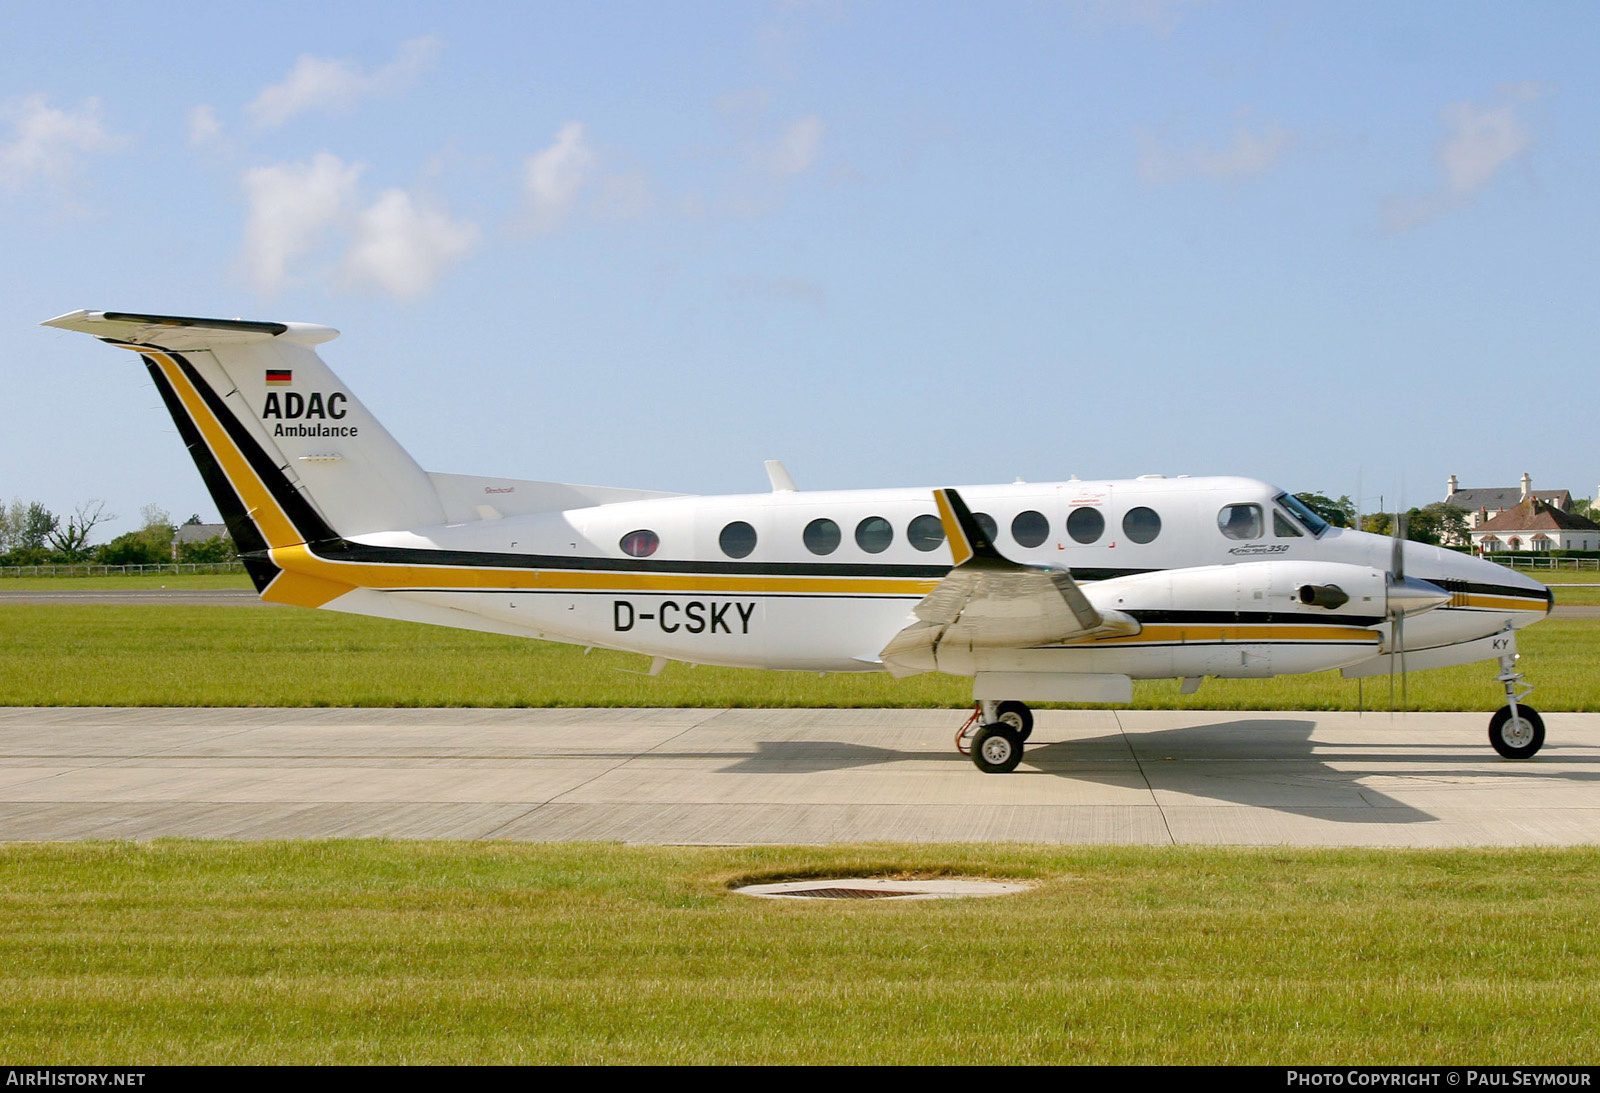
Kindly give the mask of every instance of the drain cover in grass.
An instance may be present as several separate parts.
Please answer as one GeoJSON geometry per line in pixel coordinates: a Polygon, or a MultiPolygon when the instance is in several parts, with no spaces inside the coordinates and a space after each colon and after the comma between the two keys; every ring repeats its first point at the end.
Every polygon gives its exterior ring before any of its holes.
{"type": "Polygon", "coordinates": [[[1029,886],[1023,883],[968,879],[897,880],[880,878],[816,878],[808,880],[749,885],[734,889],[739,893],[763,898],[853,900],[918,900],[997,896],[1025,891],[1029,886]]]}

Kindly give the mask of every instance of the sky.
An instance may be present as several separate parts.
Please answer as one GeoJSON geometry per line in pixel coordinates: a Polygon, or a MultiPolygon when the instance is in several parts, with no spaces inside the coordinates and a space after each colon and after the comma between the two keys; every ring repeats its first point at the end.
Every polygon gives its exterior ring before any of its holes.
{"type": "Polygon", "coordinates": [[[218,516],[136,358],[40,321],[78,308],[322,323],[343,331],[322,356],[427,470],[706,493],[766,491],[763,459],[781,459],[803,489],[1231,473],[1388,507],[1441,500],[1449,474],[1466,487],[1517,483],[1595,496],[1596,243],[1600,241],[1600,6],[1592,3],[1330,3],[1133,0],[503,4],[157,3],[12,5],[0,78],[0,326],[7,334],[0,416],[0,499],[40,500],[60,514],[95,499],[121,518],[96,529],[99,542],[139,525],[141,506],[218,516]]]}

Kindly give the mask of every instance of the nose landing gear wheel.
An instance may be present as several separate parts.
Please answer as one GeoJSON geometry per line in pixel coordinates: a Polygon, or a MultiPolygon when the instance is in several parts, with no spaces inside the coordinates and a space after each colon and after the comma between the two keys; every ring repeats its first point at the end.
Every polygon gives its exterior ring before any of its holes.
{"type": "Polygon", "coordinates": [[[996,720],[1009,725],[1016,731],[1021,741],[1026,742],[1029,738],[1033,729],[1033,714],[1027,705],[1019,701],[1004,701],[999,704],[996,711],[996,720]]]}
{"type": "Polygon", "coordinates": [[[1540,750],[1545,738],[1545,730],[1540,715],[1530,706],[1517,704],[1515,716],[1510,705],[1501,707],[1491,718],[1488,733],[1491,744],[1498,753],[1505,758],[1518,760],[1530,758],[1540,750]]]}
{"type": "Polygon", "coordinates": [[[972,760],[981,772],[988,773],[1009,773],[1017,767],[1023,755],[1023,741],[1018,731],[1002,720],[983,726],[974,737],[971,750],[972,760]]]}

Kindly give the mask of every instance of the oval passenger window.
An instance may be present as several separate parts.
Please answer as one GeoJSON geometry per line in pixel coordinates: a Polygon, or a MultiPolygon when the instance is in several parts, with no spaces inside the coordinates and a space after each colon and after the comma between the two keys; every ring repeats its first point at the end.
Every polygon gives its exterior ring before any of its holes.
{"type": "Polygon", "coordinates": [[[1092,544],[1102,536],[1105,526],[1104,516],[1098,509],[1090,507],[1081,507],[1073,510],[1067,518],[1066,525],[1069,536],[1075,541],[1081,544],[1092,544]]]}
{"type": "Polygon", "coordinates": [[[659,538],[655,532],[647,529],[641,529],[630,532],[619,541],[620,549],[627,555],[638,558],[649,557],[659,548],[659,538]]]}
{"type": "Polygon", "coordinates": [[[725,526],[719,537],[719,544],[723,552],[731,558],[744,558],[754,550],[757,540],[756,530],[748,522],[736,521],[725,526]]]}
{"type": "Polygon", "coordinates": [[[893,538],[893,527],[885,518],[874,516],[864,519],[858,524],[855,534],[856,542],[861,549],[869,553],[881,553],[891,545],[893,538]]]}
{"type": "Polygon", "coordinates": [[[1149,543],[1159,535],[1161,528],[1161,520],[1158,514],[1150,508],[1141,506],[1128,511],[1122,522],[1124,532],[1132,542],[1142,544],[1149,543]]]}
{"type": "Polygon", "coordinates": [[[1049,527],[1047,519],[1039,511],[1027,510],[1017,515],[1012,521],[1011,532],[1013,539],[1021,546],[1030,548],[1040,546],[1049,536],[1049,527]]]}
{"type": "Polygon", "coordinates": [[[840,544],[842,538],[840,529],[836,522],[826,518],[818,518],[807,524],[803,532],[803,543],[810,552],[817,555],[828,555],[835,551],[840,544]]]}
{"type": "Polygon", "coordinates": [[[925,552],[934,550],[944,543],[945,537],[943,526],[938,517],[925,513],[913,519],[908,526],[907,537],[911,545],[919,551],[925,552]]]}

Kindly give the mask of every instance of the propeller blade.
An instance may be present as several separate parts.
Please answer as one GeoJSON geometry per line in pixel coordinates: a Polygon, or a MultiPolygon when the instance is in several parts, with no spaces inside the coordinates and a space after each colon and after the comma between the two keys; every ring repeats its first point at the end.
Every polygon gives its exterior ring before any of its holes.
{"type": "Polygon", "coordinates": [[[1406,514],[1397,511],[1393,532],[1393,539],[1391,563],[1390,570],[1396,582],[1404,582],[1404,546],[1406,531],[1406,514]]]}

